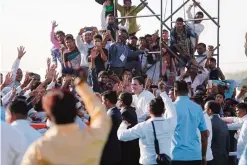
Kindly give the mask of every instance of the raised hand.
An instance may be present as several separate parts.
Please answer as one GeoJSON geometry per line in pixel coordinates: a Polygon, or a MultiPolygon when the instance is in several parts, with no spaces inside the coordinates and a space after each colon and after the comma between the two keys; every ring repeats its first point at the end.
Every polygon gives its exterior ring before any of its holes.
{"type": "Polygon", "coordinates": [[[46,78],[46,82],[48,82],[48,83],[52,81],[53,79],[54,73],[55,75],[56,65],[52,65],[48,71],[47,70],[46,78]]]}
{"type": "Polygon", "coordinates": [[[23,87],[25,87],[29,84],[30,80],[29,72],[26,72],[24,81],[23,82],[23,87]]]}
{"type": "Polygon", "coordinates": [[[52,21],[52,29],[54,29],[59,25],[55,22],[57,21],[52,21]]]}
{"type": "Polygon", "coordinates": [[[31,80],[25,88],[25,90],[28,90],[32,88],[34,81],[34,79],[31,79],[31,80]]]}
{"type": "Polygon", "coordinates": [[[105,7],[111,4],[110,0],[106,0],[103,4],[104,7],[105,5],[105,7]]]}
{"type": "Polygon", "coordinates": [[[53,75],[53,77],[52,81],[56,83],[58,78],[59,73],[58,73],[55,71],[53,75]]]}
{"type": "Polygon", "coordinates": [[[12,78],[12,74],[9,72],[5,77],[5,79],[3,83],[4,86],[8,86],[9,85],[13,82],[12,78]]]}
{"type": "Polygon", "coordinates": [[[25,52],[25,47],[21,46],[17,48],[18,52],[18,59],[20,59],[25,55],[26,51],[25,52]]]}

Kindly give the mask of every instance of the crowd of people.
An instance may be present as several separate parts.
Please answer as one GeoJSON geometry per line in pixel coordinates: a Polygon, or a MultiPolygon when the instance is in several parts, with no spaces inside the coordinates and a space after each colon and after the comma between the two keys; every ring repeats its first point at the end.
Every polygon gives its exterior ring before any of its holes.
{"type": "MultiPolygon", "coordinates": [[[[117,22],[114,15],[114,5],[112,0],[95,0],[103,5],[100,17],[101,25],[100,29],[94,26],[81,28],[76,36],[55,29],[59,26],[56,21],[52,22],[50,38],[52,44],[51,57],[47,59],[45,79],[41,81],[41,75],[31,72],[23,73],[20,67],[21,59],[25,57],[26,51],[24,46],[18,48],[17,57],[12,66],[9,73],[0,77],[1,103],[1,165],[56,165],[60,164],[73,165],[77,164],[98,165],[194,165],[229,165],[230,141],[229,131],[235,131],[234,136],[237,148],[233,155],[235,164],[247,165],[247,84],[238,87],[234,80],[227,80],[214,57],[215,47],[199,41],[200,35],[206,27],[202,23],[203,13],[198,11],[193,18],[190,10],[200,4],[196,2],[188,7],[187,14],[188,19],[196,19],[188,22],[181,18],[177,18],[175,26],[171,31],[163,30],[160,37],[158,30],[153,34],[137,37],[140,26],[135,18],[123,19],[117,22]]],[[[136,16],[148,3],[144,3],[131,12],[135,7],[130,0],[124,0],[123,5],[117,4],[117,9],[122,16],[136,16]]]]}

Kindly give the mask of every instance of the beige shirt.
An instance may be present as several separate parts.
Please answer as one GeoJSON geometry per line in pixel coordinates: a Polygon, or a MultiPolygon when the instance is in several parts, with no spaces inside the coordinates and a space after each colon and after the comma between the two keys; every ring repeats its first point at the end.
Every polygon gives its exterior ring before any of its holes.
{"type": "Polygon", "coordinates": [[[88,87],[87,84],[82,84],[76,87],[78,92],[82,98],[91,117],[91,122],[90,127],[80,130],[78,124],[55,125],[48,130],[43,137],[31,145],[26,153],[23,158],[22,165],[97,165],[99,164],[104,145],[105,145],[111,126],[111,122],[110,118],[106,115],[106,111],[101,102],[93,93],[88,87]]]}

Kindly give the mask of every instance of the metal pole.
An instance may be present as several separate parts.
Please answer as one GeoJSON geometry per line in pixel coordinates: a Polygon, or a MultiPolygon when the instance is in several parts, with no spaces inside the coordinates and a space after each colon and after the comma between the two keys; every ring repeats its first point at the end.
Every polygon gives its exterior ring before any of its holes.
{"type": "MultiPolygon", "coordinates": [[[[172,57],[170,56],[169,60],[170,58],[170,72],[172,72],[172,67],[173,69],[172,64],[172,57]]],[[[171,0],[171,16],[173,12],[173,0],[171,0]]],[[[173,27],[173,22],[172,24],[173,18],[172,16],[171,19],[171,30],[173,27]]]]}
{"type": "MultiPolygon", "coordinates": [[[[217,45],[220,45],[220,0],[218,0],[218,17],[217,21],[219,22],[217,22],[219,26],[217,28],[217,45]]],[[[218,46],[217,53],[217,67],[219,67],[219,61],[220,63],[219,59],[220,61],[219,57],[220,49],[218,46]]]]}
{"type": "MultiPolygon", "coordinates": [[[[143,0],[140,4],[133,9],[128,13],[124,16],[128,16],[131,15],[134,11],[140,7],[142,6],[140,5],[142,5],[148,0],[143,0]]],[[[122,20],[118,23],[119,25],[122,21],[122,20]]]]}
{"type": "Polygon", "coordinates": [[[159,14],[154,14],[156,15],[151,14],[153,15],[148,15],[134,16],[130,16],[118,17],[115,19],[122,19],[135,18],[140,18],[147,17],[160,16],[159,14]]]}
{"type": "MultiPolygon", "coordinates": [[[[118,17],[117,16],[117,8],[118,0],[114,0],[114,18],[118,17]]],[[[118,32],[116,29],[115,36],[115,40],[117,41],[118,36],[118,32]]],[[[115,18],[115,23],[118,24],[118,20],[116,19],[115,18]]]]}
{"type": "MultiPolygon", "coordinates": [[[[197,19],[192,19],[184,20],[184,22],[187,22],[201,20],[212,20],[209,18],[201,18],[197,19]]],[[[213,17],[211,18],[213,19],[217,19],[219,18],[213,17]]],[[[176,23],[176,21],[172,21],[172,23],[176,23]]]]}
{"type": "Polygon", "coordinates": [[[164,24],[166,22],[175,14],[189,2],[191,0],[188,0],[185,2],[176,10],[168,17],[164,20],[164,24]]]}
{"type": "MultiPolygon", "coordinates": [[[[202,6],[198,4],[197,6],[201,9],[199,10],[202,10],[214,23],[218,26],[220,26],[219,23],[216,22],[205,9],[201,7],[202,6]]],[[[195,3],[196,3],[196,0],[191,0],[195,3]]],[[[218,4],[219,6],[219,1],[218,4]]],[[[219,15],[218,18],[219,20],[219,15]]],[[[218,8],[219,10],[219,7],[218,8]]],[[[218,20],[218,22],[219,22],[219,21],[218,20]]]]}
{"type": "MultiPolygon", "coordinates": [[[[149,10],[152,14],[156,14],[148,5],[144,4],[145,5],[148,10],[149,8],[149,10]]],[[[163,21],[162,23],[170,32],[171,30],[163,21]]],[[[157,15],[156,17],[160,22],[161,20],[157,15]]],[[[142,2],[144,0],[139,0],[142,2]]]]}
{"type": "Polygon", "coordinates": [[[160,44],[159,42],[160,46],[160,77],[162,77],[162,69],[163,63],[162,65],[163,60],[161,59],[163,59],[162,54],[163,53],[162,48],[162,44],[163,46],[162,41],[163,41],[162,38],[163,24],[162,25],[163,19],[163,0],[160,0],[160,20],[161,18],[160,25],[160,44]]]}

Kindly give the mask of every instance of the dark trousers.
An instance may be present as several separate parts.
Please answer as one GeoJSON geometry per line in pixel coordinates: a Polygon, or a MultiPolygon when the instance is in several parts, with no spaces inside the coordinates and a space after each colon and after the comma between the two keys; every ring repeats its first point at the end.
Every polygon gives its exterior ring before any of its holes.
{"type": "Polygon", "coordinates": [[[212,161],[207,161],[207,165],[213,165],[213,161],[211,160],[212,161]]]}
{"type": "Polygon", "coordinates": [[[172,161],[171,165],[201,165],[201,160],[197,160],[195,161],[172,161]]]}

